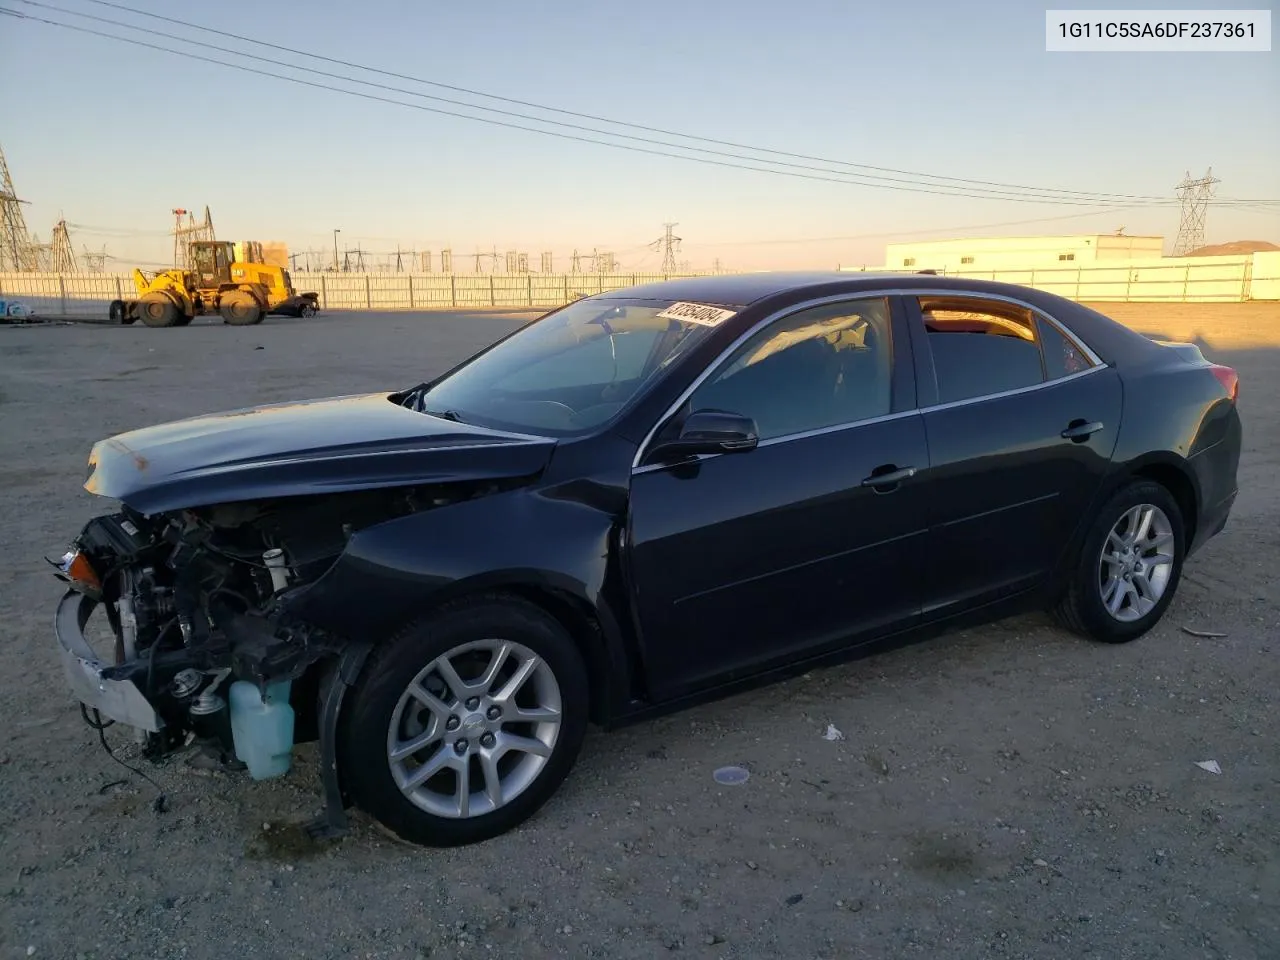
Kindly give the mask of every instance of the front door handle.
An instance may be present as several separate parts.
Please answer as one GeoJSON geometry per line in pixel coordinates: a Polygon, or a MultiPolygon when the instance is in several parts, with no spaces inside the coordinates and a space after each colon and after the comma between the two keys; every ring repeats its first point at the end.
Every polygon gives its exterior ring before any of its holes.
{"type": "Polygon", "coordinates": [[[916,474],[916,467],[898,468],[891,464],[877,469],[869,476],[862,480],[861,485],[865,487],[872,487],[877,488],[894,486],[902,481],[910,478],[916,474]]]}
{"type": "Polygon", "coordinates": [[[1085,442],[1095,433],[1101,431],[1104,427],[1103,423],[1095,421],[1091,422],[1077,419],[1072,421],[1061,433],[1061,437],[1077,443],[1085,442]]]}

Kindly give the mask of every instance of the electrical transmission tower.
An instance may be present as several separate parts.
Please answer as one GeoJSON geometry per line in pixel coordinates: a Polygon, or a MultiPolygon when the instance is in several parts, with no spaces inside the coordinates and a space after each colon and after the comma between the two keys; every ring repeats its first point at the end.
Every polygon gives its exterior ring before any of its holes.
{"type": "Polygon", "coordinates": [[[93,273],[101,273],[105,271],[105,263],[107,258],[105,244],[101,252],[91,251],[85,246],[82,259],[86,272],[93,273]]]}
{"type": "Polygon", "coordinates": [[[676,272],[677,268],[675,254],[679,249],[681,238],[674,236],[673,230],[679,224],[666,222],[664,236],[653,242],[649,246],[656,251],[662,251],[663,257],[661,271],[664,276],[668,276],[676,272]]]}
{"type": "Polygon", "coordinates": [[[186,269],[190,268],[189,257],[189,243],[197,241],[214,241],[216,238],[209,208],[205,206],[203,223],[196,223],[194,215],[185,209],[175,208],[171,211],[175,217],[174,238],[174,265],[176,269],[186,269]],[[185,215],[187,222],[182,221],[185,215]]]}
{"type": "Polygon", "coordinates": [[[50,269],[56,273],[73,273],[78,272],[76,258],[65,219],[61,219],[54,225],[50,246],[50,269]]]}
{"type": "Polygon", "coordinates": [[[445,249],[441,251],[441,272],[445,274],[453,274],[452,252],[451,249],[445,249]]]}
{"type": "Polygon", "coordinates": [[[28,233],[21,205],[26,202],[18,199],[2,150],[0,150],[0,271],[34,271],[38,270],[37,253],[32,244],[32,239],[28,233]]]}
{"type": "Polygon", "coordinates": [[[541,254],[541,272],[547,274],[554,273],[553,252],[547,251],[541,254]]]}
{"type": "Polygon", "coordinates": [[[1212,195],[1212,187],[1221,181],[1212,177],[1212,171],[1210,167],[1204,177],[1193,180],[1188,171],[1178,186],[1178,197],[1182,203],[1180,224],[1173,255],[1182,256],[1204,244],[1204,231],[1209,199],[1212,195]]]}

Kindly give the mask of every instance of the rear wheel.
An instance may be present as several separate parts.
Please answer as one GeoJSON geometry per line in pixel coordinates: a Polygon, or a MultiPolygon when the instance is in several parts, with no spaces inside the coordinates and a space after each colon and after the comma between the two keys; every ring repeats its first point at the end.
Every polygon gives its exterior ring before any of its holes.
{"type": "Polygon", "coordinates": [[[482,841],[506,832],[532,816],[556,791],[575,761],[585,733],[588,701],[587,674],[575,644],[560,624],[540,608],[520,600],[494,596],[449,605],[374,652],[352,691],[339,737],[339,774],[353,800],[399,838],[425,846],[452,846],[482,841]]]}
{"type": "Polygon", "coordinates": [[[1056,611],[1058,618],[1073,631],[1104,642],[1119,643],[1138,638],[1157,624],[1173,599],[1179,582],[1185,553],[1185,523],[1178,502],[1164,486],[1151,480],[1135,480],[1116,492],[1099,511],[1085,539],[1068,589],[1056,611]]]}
{"type": "Polygon", "coordinates": [[[137,311],[144,324],[149,327],[168,327],[175,326],[181,315],[181,311],[171,298],[161,293],[148,293],[139,298],[137,311]]]}
{"type": "Polygon", "coordinates": [[[225,322],[232,325],[251,325],[259,323],[263,318],[263,310],[256,298],[246,290],[232,290],[222,295],[219,301],[219,312],[225,322]]]}

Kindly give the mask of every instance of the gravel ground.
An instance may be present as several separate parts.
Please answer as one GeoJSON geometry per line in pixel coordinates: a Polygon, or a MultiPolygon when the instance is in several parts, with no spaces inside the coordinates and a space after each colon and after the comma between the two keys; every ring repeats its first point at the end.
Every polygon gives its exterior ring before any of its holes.
{"type": "MultiPolygon", "coordinates": [[[[576,770],[556,798],[522,830],[477,847],[438,853],[402,847],[359,818],[351,836],[327,847],[301,842],[294,826],[319,810],[315,746],[300,748],[295,770],[282,780],[253,785],[245,775],[205,774],[181,760],[148,770],[168,791],[169,812],[152,812],[153,789],[111,762],[70,702],[52,650],[51,615],[59,590],[42,561],[105,504],[80,489],[92,441],[146,423],[256,402],[400,386],[448,366],[520,322],[489,315],[345,315],[235,329],[204,321],[180,330],[78,326],[0,328],[0,523],[7,560],[0,568],[0,717],[0,957],[657,957],[745,957],[1099,958],[1274,958],[1280,955],[1280,747],[1276,747],[1280,596],[1276,577],[1280,491],[1280,353],[1272,346],[1208,351],[1241,370],[1246,436],[1240,496],[1230,527],[1193,560],[1165,623],[1139,642],[1114,649],[1076,639],[1034,615],[904,648],[609,734],[592,733],[576,770]],[[749,768],[746,784],[719,787],[711,773],[726,763],[749,768]],[[1226,633],[1224,638],[1193,637],[1182,627],[1226,633]],[[822,738],[831,723],[846,739],[822,738]],[[1214,759],[1220,776],[1195,765],[1214,759]]],[[[112,729],[117,753],[136,762],[136,746],[112,729]]],[[[1231,308],[1217,308],[1216,330],[1232,324],[1231,308]]]]}

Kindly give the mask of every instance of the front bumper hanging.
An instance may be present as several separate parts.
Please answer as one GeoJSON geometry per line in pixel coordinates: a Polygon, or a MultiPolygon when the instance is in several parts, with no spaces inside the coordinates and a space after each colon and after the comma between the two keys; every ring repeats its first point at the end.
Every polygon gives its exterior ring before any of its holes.
{"type": "Polygon", "coordinates": [[[54,628],[58,643],[58,651],[67,681],[75,697],[88,708],[97,711],[103,717],[151,733],[158,733],[164,726],[164,722],[148,699],[131,679],[113,679],[103,675],[110,665],[98,658],[84,636],[84,628],[99,601],[72,589],[59,602],[56,610],[54,628]]]}

